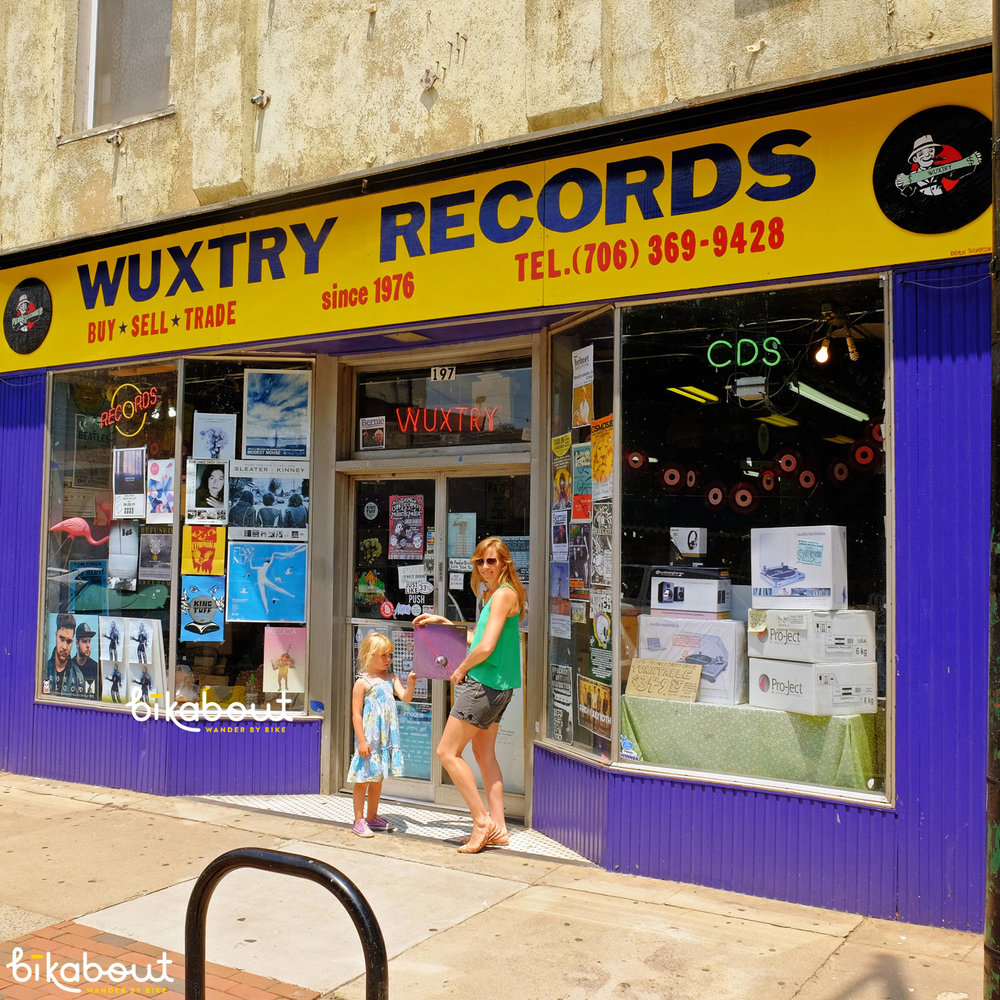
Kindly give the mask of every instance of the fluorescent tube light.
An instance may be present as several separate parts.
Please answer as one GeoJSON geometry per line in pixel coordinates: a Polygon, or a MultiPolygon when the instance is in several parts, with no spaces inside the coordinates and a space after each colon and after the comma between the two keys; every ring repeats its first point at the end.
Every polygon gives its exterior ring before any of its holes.
{"type": "Polygon", "coordinates": [[[707,402],[719,402],[719,397],[707,391],[697,387],[691,386],[686,386],[682,389],[688,393],[693,394],[707,402]]]}
{"type": "Polygon", "coordinates": [[[800,382],[789,382],[789,388],[800,396],[859,422],[866,422],[870,419],[867,414],[836,399],[812,387],[800,382]]]}
{"type": "Polygon", "coordinates": [[[797,426],[799,422],[791,418],[782,415],[774,414],[756,418],[758,421],[781,427],[788,427],[797,426]]]}
{"type": "Polygon", "coordinates": [[[669,391],[703,404],[707,403],[709,401],[696,393],[691,391],[686,388],[672,387],[668,387],[669,391]]]}

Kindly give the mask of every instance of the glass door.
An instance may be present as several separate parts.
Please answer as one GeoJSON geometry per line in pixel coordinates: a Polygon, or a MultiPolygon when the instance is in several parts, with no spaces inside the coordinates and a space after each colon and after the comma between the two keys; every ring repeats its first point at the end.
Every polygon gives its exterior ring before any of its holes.
{"type": "MultiPolygon", "coordinates": [[[[358,479],[354,491],[354,542],[352,610],[353,667],[361,639],[375,629],[387,635],[394,644],[393,669],[404,682],[413,662],[412,620],[425,610],[474,627],[481,604],[470,588],[473,550],[480,539],[495,534],[508,544],[524,584],[528,578],[530,483],[527,474],[458,475],[443,472],[420,478],[358,479]]],[[[462,803],[433,754],[451,706],[452,692],[449,682],[420,679],[411,704],[397,703],[405,776],[386,780],[382,794],[453,805],[462,803]]],[[[505,713],[496,745],[513,814],[523,811],[524,773],[524,701],[520,692],[505,713]]],[[[470,749],[467,756],[479,777],[470,749]]]]}
{"type": "MultiPolygon", "coordinates": [[[[447,508],[445,529],[447,616],[457,621],[467,621],[474,629],[482,604],[471,588],[471,556],[479,540],[491,536],[501,537],[510,550],[517,570],[526,588],[528,583],[530,483],[528,475],[492,475],[448,478],[446,485],[447,508]]],[[[496,746],[497,758],[501,767],[508,810],[515,815],[523,815],[525,734],[523,686],[515,694],[500,723],[496,746]]],[[[459,806],[462,800],[444,772],[437,800],[459,806]]],[[[444,683],[445,717],[452,706],[453,685],[444,683]]],[[[464,755],[482,787],[478,768],[469,746],[464,755]]],[[[527,626],[527,617],[522,620],[522,634],[527,626]]],[[[522,678],[524,640],[522,635],[522,678]]]]}
{"type": "MultiPolygon", "coordinates": [[[[392,669],[404,682],[413,662],[412,619],[424,611],[435,611],[437,480],[433,478],[357,480],[354,492],[354,549],[352,589],[352,675],[357,673],[357,650],[364,636],[375,630],[387,635],[394,645],[392,669]]],[[[435,722],[435,700],[430,681],[420,679],[411,704],[397,703],[404,764],[404,777],[386,780],[383,793],[423,800],[432,800],[438,766],[433,750],[440,724],[435,722]]],[[[349,738],[348,753],[353,753],[353,730],[349,738]]]]}

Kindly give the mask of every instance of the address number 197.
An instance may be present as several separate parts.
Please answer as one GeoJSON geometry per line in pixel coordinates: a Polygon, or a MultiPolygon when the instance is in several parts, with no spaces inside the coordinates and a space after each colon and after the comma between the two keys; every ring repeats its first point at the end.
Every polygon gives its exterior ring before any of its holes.
{"type": "Polygon", "coordinates": [[[435,366],[430,369],[430,381],[450,381],[456,378],[456,366],[435,366]]]}

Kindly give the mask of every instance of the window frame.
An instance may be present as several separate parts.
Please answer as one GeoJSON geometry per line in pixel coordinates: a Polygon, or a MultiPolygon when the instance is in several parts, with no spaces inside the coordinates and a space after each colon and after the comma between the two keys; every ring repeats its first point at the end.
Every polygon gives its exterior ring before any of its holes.
{"type": "MultiPolygon", "coordinates": [[[[167,102],[159,107],[149,108],[142,112],[95,124],[94,120],[97,88],[97,48],[100,6],[103,0],[79,0],[74,81],[73,128],[74,138],[114,131],[117,126],[172,114],[175,109],[169,100],[169,81],[167,102]]],[[[171,22],[170,37],[172,46],[174,5],[172,0],[167,0],[171,7],[171,22]]],[[[172,58],[172,50],[167,59],[168,82],[172,58]]]]}
{"type": "MultiPolygon", "coordinates": [[[[83,367],[51,369],[46,373],[46,387],[42,505],[40,510],[39,579],[37,601],[33,701],[39,705],[97,711],[132,712],[132,701],[115,702],[44,692],[44,681],[50,649],[49,634],[50,616],[57,614],[48,608],[49,520],[53,483],[51,469],[54,451],[52,429],[56,380],[85,380],[93,373],[110,373],[139,378],[169,369],[176,379],[173,455],[184,455],[187,369],[187,363],[238,363],[246,371],[276,367],[309,371],[311,396],[315,394],[316,372],[315,358],[306,355],[254,354],[240,355],[220,354],[191,357],[175,356],[162,361],[144,357],[83,367]]],[[[184,493],[181,488],[187,461],[175,458],[175,505],[169,528],[174,541],[167,607],[170,640],[162,644],[168,703],[175,701],[176,670],[183,657],[194,652],[195,640],[188,640],[190,648],[181,649],[180,629],[183,530],[186,524],[184,493]]],[[[291,721],[309,718],[311,713],[309,701],[312,667],[307,661],[301,707],[289,707],[281,711],[291,721]]],[[[310,596],[314,548],[310,545],[306,554],[305,628],[308,652],[310,618],[310,596]]],[[[315,411],[311,406],[309,417],[309,457],[305,460],[311,469],[314,463],[315,411]]],[[[196,719],[210,719],[213,703],[209,701],[209,715],[188,709],[196,719]]],[[[133,619],[135,614],[109,612],[98,614],[133,619]]],[[[102,665],[99,647],[92,653],[100,669],[102,665]]],[[[262,718],[267,708],[267,701],[256,707],[262,718]]],[[[280,706],[272,700],[271,714],[278,713],[280,706]]],[[[161,707],[159,718],[167,718],[161,707]]]]}
{"type": "MultiPolygon", "coordinates": [[[[885,488],[885,701],[884,786],[875,792],[770,778],[679,768],[642,761],[622,760],[620,743],[621,705],[621,639],[616,631],[613,642],[612,740],[610,760],[602,760],[597,753],[552,739],[547,732],[548,676],[546,671],[542,717],[542,733],[535,741],[549,750],[618,772],[654,776],[695,783],[744,788],[887,809],[894,807],[896,793],[895,742],[896,720],[896,632],[895,609],[896,585],[895,542],[894,393],[892,271],[880,270],[842,275],[824,275],[722,289],[703,289],[636,301],[619,301],[614,303],[614,451],[612,506],[612,597],[615,621],[621,623],[622,440],[621,370],[622,360],[622,317],[624,310],[639,305],[656,305],[801,287],[830,287],[867,278],[882,281],[884,310],[885,488]]],[[[553,432],[551,417],[551,395],[554,387],[550,386],[549,439],[553,432]]],[[[564,331],[557,329],[550,331],[553,338],[564,331]]],[[[548,664],[548,646],[544,655],[548,664]]]]}

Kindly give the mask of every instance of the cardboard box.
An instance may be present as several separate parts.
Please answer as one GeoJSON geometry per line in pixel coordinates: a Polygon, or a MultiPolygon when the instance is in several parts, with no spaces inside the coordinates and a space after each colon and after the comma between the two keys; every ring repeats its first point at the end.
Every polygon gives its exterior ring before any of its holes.
{"type": "Polygon", "coordinates": [[[654,567],[650,579],[650,610],[688,611],[716,613],[731,611],[731,583],[727,570],[699,567],[654,567]]]}
{"type": "Polygon", "coordinates": [[[837,610],[848,606],[847,584],[846,530],[844,526],[827,525],[823,526],[791,526],[772,528],[751,529],[751,572],[753,608],[837,610]]]}
{"type": "Polygon", "coordinates": [[[876,662],[807,663],[796,661],[749,657],[749,701],[751,706],[781,710],[814,716],[850,715],[875,712],[877,703],[877,666],[876,662]]]}
{"type": "Polygon", "coordinates": [[[677,610],[658,609],[651,610],[651,614],[655,617],[662,617],[681,618],[689,620],[696,619],[719,620],[727,620],[733,617],[730,611],[710,612],[704,612],[677,610]]]}
{"type": "Polygon", "coordinates": [[[873,611],[860,610],[817,611],[773,609],[752,611],[749,616],[747,642],[749,656],[819,663],[840,662],[872,662],[876,660],[875,630],[875,615],[873,611]],[[764,625],[758,632],[756,625],[764,625]]]}
{"type": "Polygon", "coordinates": [[[691,619],[640,615],[636,658],[701,664],[701,677],[697,701],[729,705],[746,703],[748,696],[747,685],[746,631],[743,623],[730,620],[691,619]]]}

